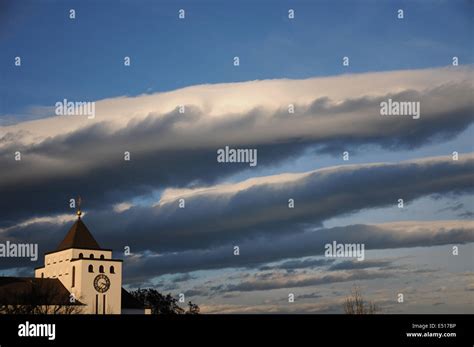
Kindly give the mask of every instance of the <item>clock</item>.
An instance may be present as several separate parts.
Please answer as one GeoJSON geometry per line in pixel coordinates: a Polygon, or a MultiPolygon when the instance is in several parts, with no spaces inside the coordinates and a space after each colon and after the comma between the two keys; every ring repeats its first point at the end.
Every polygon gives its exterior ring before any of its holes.
{"type": "Polygon", "coordinates": [[[105,293],[110,287],[110,280],[107,276],[103,274],[100,274],[96,276],[94,280],[94,287],[98,293],[105,293]]]}

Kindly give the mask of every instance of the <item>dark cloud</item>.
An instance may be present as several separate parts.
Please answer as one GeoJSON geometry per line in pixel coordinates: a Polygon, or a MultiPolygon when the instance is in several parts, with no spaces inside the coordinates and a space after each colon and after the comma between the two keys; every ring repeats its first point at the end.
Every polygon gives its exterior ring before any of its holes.
{"type": "Polygon", "coordinates": [[[155,207],[142,207],[132,208],[119,214],[106,212],[93,214],[86,221],[98,235],[109,242],[113,248],[121,249],[127,244],[137,251],[148,249],[159,252],[181,251],[192,249],[207,249],[232,242],[237,243],[264,235],[275,235],[287,233],[291,230],[300,231],[320,225],[327,219],[370,208],[386,206],[396,207],[397,200],[402,197],[406,203],[433,193],[464,192],[472,191],[472,181],[474,177],[474,159],[470,158],[456,162],[449,159],[395,164],[346,166],[333,169],[317,170],[292,181],[262,182],[250,185],[245,189],[220,192],[218,188],[185,196],[187,208],[179,209],[177,198],[173,198],[155,207]],[[289,198],[295,199],[295,209],[289,209],[287,203],[289,198]]]}
{"type": "Polygon", "coordinates": [[[174,283],[184,282],[192,280],[197,278],[188,273],[183,273],[185,274],[178,274],[177,276],[173,277],[171,281],[174,283]]]}
{"type": "Polygon", "coordinates": [[[421,92],[412,90],[376,97],[363,97],[337,102],[324,97],[316,99],[309,107],[302,105],[297,107],[298,113],[289,117],[285,108],[273,113],[258,107],[244,114],[231,114],[217,118],[209,118],[203,110],[189,105],[185,114],[181,114],[176,110],[163,115],[151,112],[143,119],[131,118],[124,127],[116,129],[110,121],[99,121],[65,134],[53,136],[31,144],[22,128],[0,127],[0,209],[2,213],[0,225],[12,225],[23,218],[67,211],[67,200],[80,194],[87,200],[87,206],[92,209],[106,208],[116,203],[166,187],[182,187],[200,184],[211,184],[229,175],[249,168],[247,164],[220,164],[216,162],[216,150],[227,145],[258,149],[258,166],[266,167],[302,154],[307,149],[333,153],[350,148],[354,151],[360,146],[375,144],[387,149],[413,148],[432,142],[450,139],[472,124],[472,84],[460,82],[441,86],[421,92]],[[380,116],[380,102],[388,98],[421,102],[421,119],[415,120],[410,117],[380,116]],[[21,151],[23,156],[21,163],[12,159],[14,151],[21,151]],[[123,151],[130,151],[132,160],[128,162],[123,160],[123,151]]]}
{"type": "MultiPolygon", "coordinates": [[[[449,244],[461,244],[474,242],[474,229],[469,225],[464,227],[441,225],[437,227],[435,221],[432,226],[422,225],[417,226],[417,221],[410,226],[407,225],[401,229],[383,225],[353,225],[286,235],[269,239],[250,240],[240,244],[241,255],[234,256],[232,245],[223,246],[209,250],[192,250],[176,253],[164,254],[158,257],[145,257],[133,262],[125,261],[125,274],[128,282],[139,282],[147,278],[164,274],[227,268],[253,268],[260,265],[284,259],[324,255],[325,245],[334,241],[349,243],[363,243],[366,251],[370,250],[411,247],[426,247],[449,244]]],[[[378,266],[389,268],[390,264],[384,261],[365,260],[359,261],[360,265],[352,265],[352,269],[360,269],[378,266]]],[[[297,259],[293,259],[287,263],[298,264],[305,264],[305,262],[297,259]]],[[[347,262],[340,267],[350,268],[347,262]]],[[[271,268],[267,264],[262,267],[271,268]]]]}
{"type": "Polygon", "coordinates": [[[377,267],[386,267],[392,264],[392,260],[370,260],[358,261],[349,260],[340,262],[334,264],[329,267],[329,270],[346,270],[361,269],[377,267]]]}
{"type": "Polygon", "coordinates": [[[470,219],[474,218],[474,212],[470,211],[464,211],[466,212],[459,213],[458,216],[459,217],[463,218],[470,219]]]}
{"type": "Polygon", "coordinates": [[[323,297],[323,295],[318,293],[311,293],[309,294],[298,295],[297,298],[298,299],[318,299],[322,297],[323,297]]]}
{"type": "Polygon", "coordinates": [[[464,203],[460,202],[457,202],[453,204],[443,208],[440,209],[436,212],[453,211],[455,212],[461,210],[465,208],[464,203]]]}
{"type": "MultiPolygon", "coordinates": [[[[400,239],[393,239],[393,235],[378,231],[381,227],[371,226],[353,226],[347,229],[334,229],[330,235],[324,229],[309,233],[317,225],[330,218],[356,212],[364,209],[390,205],[396,208],[397,199],[401,197],[407,202],[433,193],[468,192],[472,187],[474,161],[471,154],[455,162],[450,159],[430,159],[393,164],[352,165],[325,169],[299,175],[290,180],[272,177],[250,183],[243,188],[239,185],[187,194],[185,210],[178,208],[177,201],[173,198],[154,207],[133,207],[121,213],[105,211],[88,214],[83,219],[102,246],[122,253],[125,246],[130,246],[133,253],[139,253],[147,250],[160,253],[160,257],[153,257],[142,264],[144,274],[154,270],[156,274],[192,271],[201,268],[206,268],[260,265],[270,261],[320,254],[323,243],[332,242],[336,238],[346,241],[353,239],[357,242],[365,242],[367,247],[404,247],[442,244],[472,240],[472,231],[467,227],[459,229],[452,227],[449,233],[435,233],[421,228],[419,233],[408,234],[400,239]],[[286,204],[290,197],[295,199],[295,208],[290,210],[286,204]],[[233,256],[234,245],[240,246],[240,256],[233,256]],[[279,240],[285,240],[285,244],[279,244],[279,240]],[[280,249],[272,248],[277,243],[280,249]]],[[[0,233],[0,241],[6,240],[39,244],[40,253],[54,249],[66,233],[70,223],[32,223],[26,226],[18,225],[0,233]]],[[[19,266],[16,259],[2,262],[2,268],[19,266]]]]}
{"type": "Polygon", "coordinates": [[[194,289],[186,290],[184,293],[185,297],[202,296],[208,296],[210,293],[209,289],[203,288],[205,289],[199,288],[192,288],[194,289]]]}
{"type": "Polygon", "coordinates": [[[262,271],[278,269],[287,270],[292,270],[304,268],[308,268],[324,266],[332,263],[335,259],[293,259],[284,262],[280,264],[272,265],[265,265],[258,268],[262,271]]]}
{"type": "Polygon", "coordinates": [[[355,270],[349,273],[341,273],[343,272],[325,274],[302,277],[291,277],[287,279],[278,277],[264,281],[246,281],[236,284],[230,284],[223,287],[222,292],[230,292],[234,291],[245,292],[252,291],[271,290],[285,288],[289,288],[313,286],[344,282],[375,279],[380,278],[386,278],[393,277],[393,274],[389,274],[385,272],[371,272],[363,270],[355,270]]]}

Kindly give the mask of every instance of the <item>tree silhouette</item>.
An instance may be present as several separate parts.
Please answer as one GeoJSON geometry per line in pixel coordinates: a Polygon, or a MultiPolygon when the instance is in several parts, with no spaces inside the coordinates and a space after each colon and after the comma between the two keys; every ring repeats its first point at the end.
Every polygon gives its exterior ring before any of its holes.
{"type": "Polygon", "coordinates": [[[374,303],[370,301],[369,302],[365,301],[358,286],[354,285],[351,291],[351,295],[345,299],[343,306],[345,314],[374,314],[380,311],[380,308],[374,303]]]}
{"type": "Polygon", "coordinates": [[[193,303],[190,300],[188,303],[188,312],[187,310],[186,314],[198,314],[200,313],[200,309],[198,305],[193,303]]]}
{"type": "Polygon", "coordinates": [[[151,288],[145,289],[139,289],[130,292],[131,295],[145,306],[151,308],[152,314],[198,314],[200,310],[198,305],[194,304],[190,301],[188,304],[188,311],[186,311],[179,305],[178,300],[174,298],[171,294],[164,295],[156,290],[151,288]]]}

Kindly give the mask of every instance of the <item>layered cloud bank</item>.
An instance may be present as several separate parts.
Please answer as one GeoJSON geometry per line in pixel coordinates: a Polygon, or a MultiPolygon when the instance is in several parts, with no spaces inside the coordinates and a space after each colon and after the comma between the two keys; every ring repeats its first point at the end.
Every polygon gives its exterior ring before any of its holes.
{"type": "MultiPolygon", "coordinates": [[[[451,244],[461,244],[474,242],[474,221],[437,221],[433,222],[411,221],[407,222],[372,225],[352,225],[290,234],[277,236],[270,239],[261,238],[239,242],[206,250],[190,250],[177,253],[168,253],[160,255],[150,255],[138,257],[126,264],[129,283],[140,282],[158,275],[204,270],[228,268],[254,268],[259,265],[291,258],[300,258],[310,256],[324,256],[325,245],[334,241],[348,243],[364,243],[366,251],[381,249],[389,249],[411,247],[428,247],[451,244]],[[233,256],[233,244],[239,244],[241,256],[233,256]]],[[[325,265],[325,262],[319,261],[309,265],[314,267],[325,265]]],[[[294,268],[304,268],[306,264],[300,261],[294,268]]],[[[281,266],[284,270],[289,264],[281,266]]],[[[268,265],[260,268],[267,269],[268,265]]],[[[367,261],[363,261],[364,267],[367,261]]]]}
{"type": "MultiPolygon", "coordinates": [[[[356,225],[327,229],[318,227],[328,219],[366,209],[388,206],[397,209],[398,199],[402,198],[406,203],[425,196],[447,194],[454,196],[471,192],[474,175],[474,154],[463,155],[456,161],[449,157],[428,158],[398,163],[359,164],[326,168],[298,174],[284,174],[256,178],[237,183],[190,189],[172,189],[164,191],[160,200],[151,206],[129,206],[125,209],[98,211],[84,217],[99,241],[106,240],[107,246],[119,250],[128,245],[136,255],[126,261],[126,269],[129,280],[140,280],[155,275],[217,268],[254,266],[277,260],[323,254],[325,244],[333,241],[365,244],[366,249],[378,249],[474,242],[474,228],[472,222],[464,221],[394,223],[371,225],[356,225]],[[242,257],[233,256],[233,245],[240,246],[242,257]],[[288,208],[288,199],[294,199],[295,208],[288,208]],[[185,199],[185,208],[179,208],[179,199],[185,199]]],[[[0,233],[1,240],[27,240],[39,243],[43,251],[53,249],[63,236],[70,222],[50,220],[32,221],[4,229],[0,233]]],[[[6,268],[13,264],[1,263],[6,268]]]]}
{"type": "Polygon", "coordinates": [[[96,119],[78,116],[57,116],[0,128],[0,195],[9,197],[0,201],[2,213],[1,226],[11,226],[23,219],[31,217],[32,210],[37,216],[64,212],[68,199],[79,194],[87,197],[89,209],[105,208],[155,189],[213,183],[232,173],[248,169],[248,165],[223,165],[216,162],[216,150],[227,145],[259,149],[258,166],[271,165],[295,156],[308,149],[328,152],[354,150],[363,145],[374,144],[390,149],[411,148],[458,134],[472,123],[473,70],[469,68],[441,68],[413,71],[401,71],[363,74],[301,80],[277,80],[197,86],[166,93],[109,99],[96,102],[96,119]],[[380,103],[388,99],[421,102],[421,118],[416,120],[407,116],[380,116],[380,103]],[[131,152],[131,161],[124,161],[124,151],[131,152]],[[22,161],[14,161],[16,151],[21,152],[22,161]],[[288,113],[289,104],[294,105],[295,114],[288,113]],[[185,105],[185,113],[179,113],[179,105],[185,105]]]}

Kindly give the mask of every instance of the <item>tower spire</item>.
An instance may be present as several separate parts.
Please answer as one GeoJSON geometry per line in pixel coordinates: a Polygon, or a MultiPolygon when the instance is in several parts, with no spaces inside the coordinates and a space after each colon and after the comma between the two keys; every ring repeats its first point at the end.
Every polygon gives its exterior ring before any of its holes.
{"type": "Polygon", "coordinates": [[[78,217],[78,219],[81,219],[82,213],[81,208],[82,198],[79,196],[78,195],[77,202],[77,209],[76,213],[78,217]]]}

